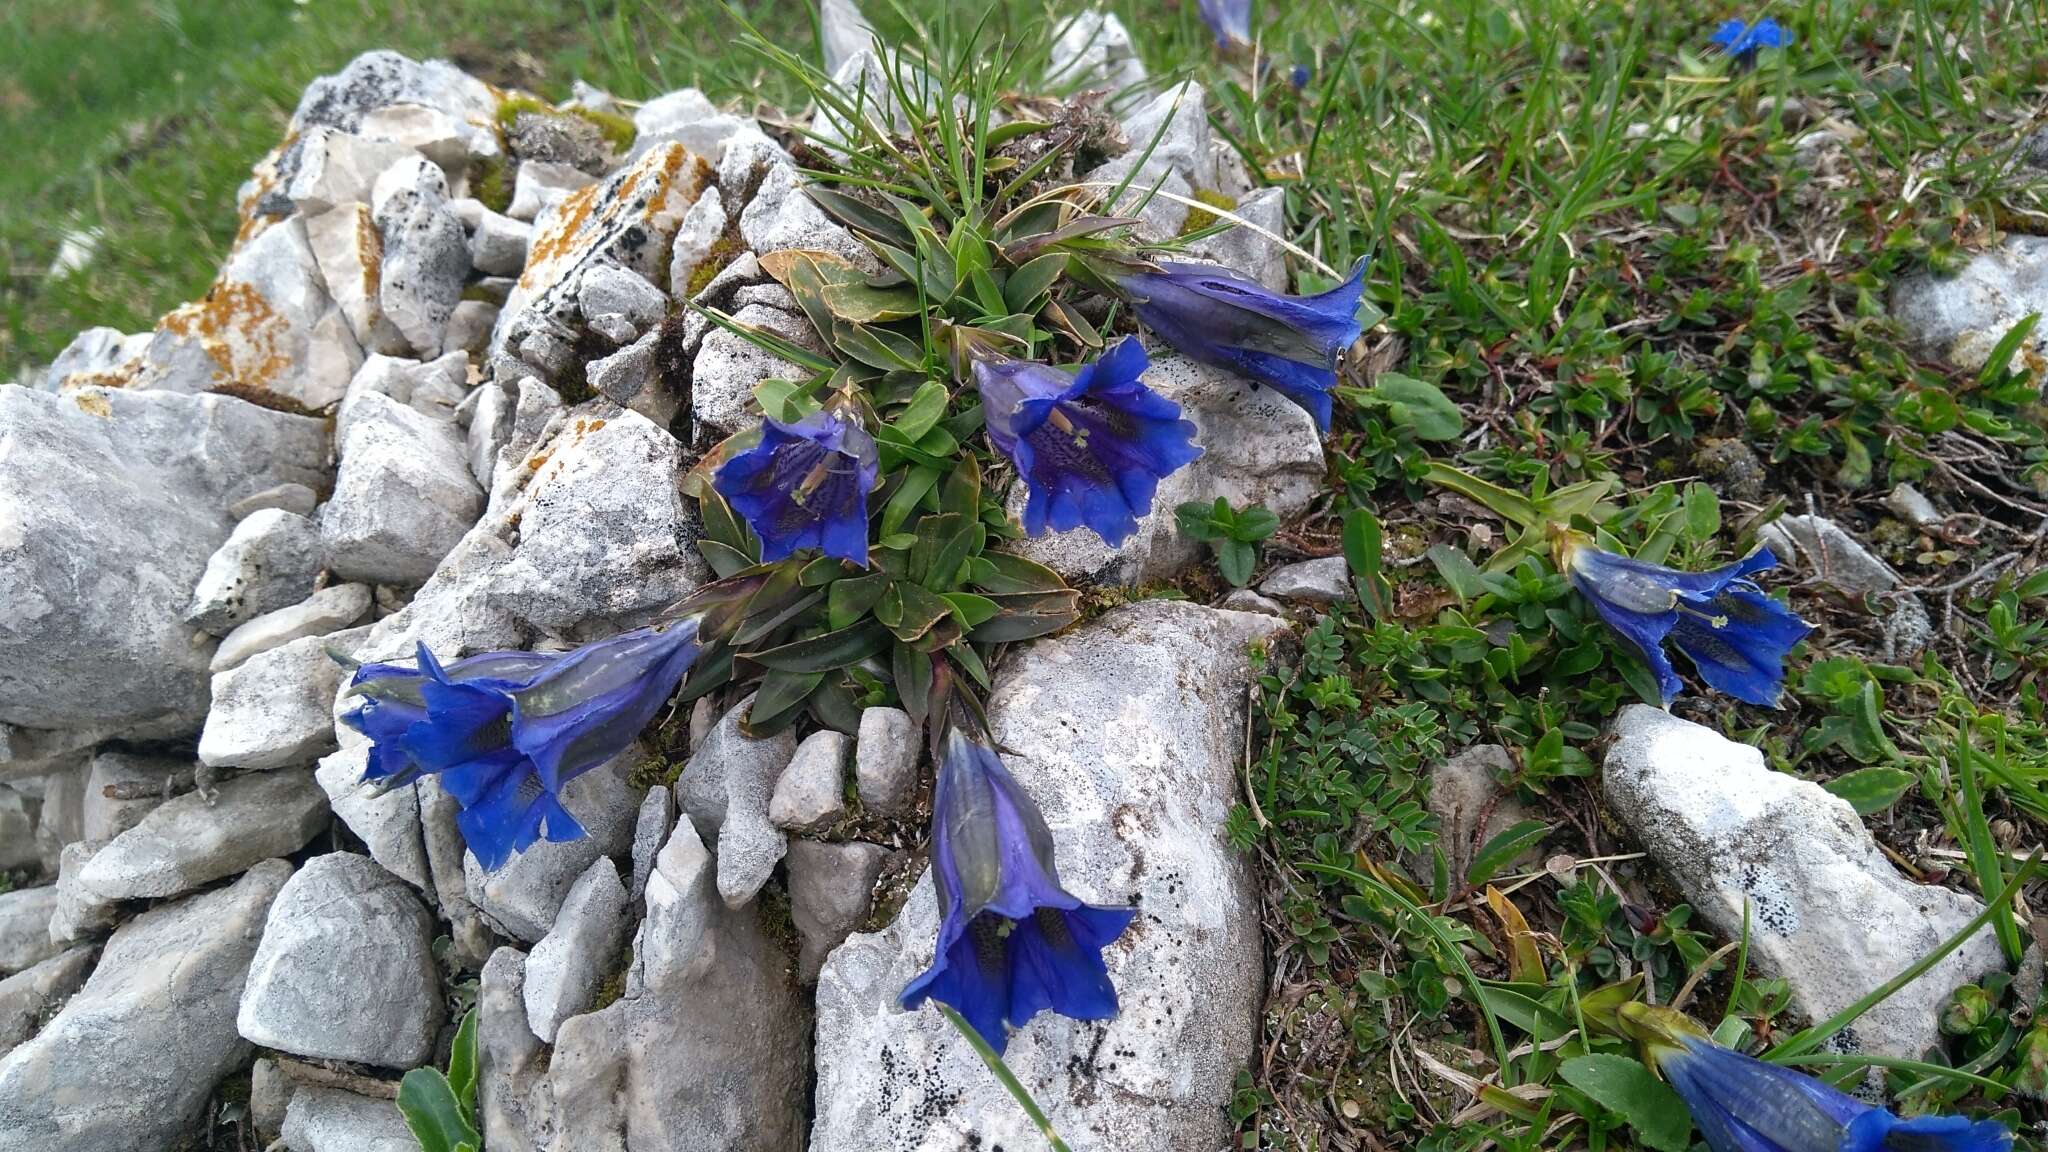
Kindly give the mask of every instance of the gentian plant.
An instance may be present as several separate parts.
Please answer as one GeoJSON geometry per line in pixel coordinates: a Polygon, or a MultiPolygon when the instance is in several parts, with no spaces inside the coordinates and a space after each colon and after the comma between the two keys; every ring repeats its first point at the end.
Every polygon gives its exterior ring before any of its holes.
{"type": "Polygon", "coordinates": [[[1759,51],[1764,48],[1783,48],[1792,42],[1792,36],[1773,19],[1766,17],[1752,24],[1739,19],[1731,19],[1720,24],[1709,41],[1729,56],[1737,70],[1746,70],[1754,67],[1759,51]]]}

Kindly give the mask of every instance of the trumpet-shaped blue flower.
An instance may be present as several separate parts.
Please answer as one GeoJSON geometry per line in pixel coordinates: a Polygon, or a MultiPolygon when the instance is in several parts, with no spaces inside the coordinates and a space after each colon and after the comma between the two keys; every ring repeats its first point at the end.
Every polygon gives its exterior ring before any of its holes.
{"type": "Polygon", "coordinates": [[[821,410],[791,424],[765,418],[759,444],[727,460],[715,473],[714,487],[750,526],[761,541],[763,563],[780,560],[805,547],[818,547],[827,554],[866,566],[868,539],[868,496],[878,477],[878,453],[874,441],[855,415],[837,410],[821,410]]]}
{"type": "Polygon", "coordinates": [[[1198,12],[1214,34],[1219,48],[1250,46],[1251,41],[1250,22],[1251,0],[1198,0],[1198,12]]]}
{"type": "Polygon", "coordinates": [[[1203,451],[1191,442],[1197,428],[1182,418],[1180,407],[1155,393],[1139,379],[1149,362],[1139,342],[1127,336],[1096,361],[1072,372],[991,353],[978,356],[973,367],[991,443],[1013,463],[1028,487],[1023,526],[1032,536],[1086,525],[1114,547],[1136,530],[1137,518],[1149,512],[1158,481],[1199,457],[1203,451]]]}
{"type": "Polygon", "coordinates": [[[1722,23],[1709,40],[1733,59],[1739,68],[1752,67],[1760,50],[1767,47],[1776,48],[1787,46],[1792,42],[1792,35],[1771,18],[1764,18],[1751,25],[1740,19],[1732,19],[1722,23]]]}
{"type": "Polygon", "coordinates": [[[1621,1009],[1624,1027],[1642,1041],[1644,1053],[1684,1102],[1711,1152],[2009,1152],[2013,1135],[1996,1121],[1975,1121],[1957,1115],[1902,1118],[1889,1111],[1846,1094],[1813,1077],[1735,1052],[1714,1042],[1698,1025],[1678,1012],[1632,1003],[1621,1009]]]}
{"type": "Polygon", "coordinates": [[[368,664],[356,670],[351,687],[364,701],[342,719],[373,740],[364,779],[393,787],[433,773],[459,804],[458,827],[483,868],[494,869],[541,838],[559,841],[581,838],[585,830],[560,801],[560,791],[569,780],[623,752],[674,692],[698,655],[697,621],[691,617],[664,629],[639,629],[558,654],[493,651],[443,666],[422,643],[414,669],[391,664],[368,664]]]}
{"type": "Polygon", "coordinates": [[[1304,297],[1275,293],[1254,281],[1215,265],[1161,262],[1157,271],[1129,271],[1116,276],[1117,285],[1131,300],[1138,320],[1180,352],[1200,362],[1228,370],[1276,390],[1314,415],[1320,430],[1327,431],[1331,417],[1330,389],[1335,385],[1338,360],[1362,334],[1357,312],[1363,294],[1365,265],[1361,260],[1344,283],[1322,294],[1304,297]]]}
{"type": "Polygon", "coordinates": [[[1007,1045],[1006,1025],[1019,1027],[1044,1009],[1083,1021],[1115,1016],[1118,1000],[1100,952],[1126,929],[1136,910],[1089,905],[1064,891],[1057,876],[1050,833],[1035,803],[1003,766],[994,749],[956,729],[949,733],[935,784],[930,856],[942,917],[933,965],[905,987],[899,1000],[907,1010],[933,998],[957,1011],[999,1054],[1007,1045]]]}
{"type": "Polygon", "coordinates": [[[1765,595],[1749,576],[1776,566],[1776,558],[1764,548],[1735,563],[1703,573],[1690,573],[1636,560],[1572,539],[1561,550],[1560,565],[1575,586],[1590,601],[1607,625],[1634,648],[1656,676],[1666,704],[1682,692],[1682,684],[1663,647],[1667,639],[1691,660],[1702,679],[1715,690],[1753,704],[1776,707],[1782,687],[1784,655],[1813,629],[1785,606],[1765,595]]]}

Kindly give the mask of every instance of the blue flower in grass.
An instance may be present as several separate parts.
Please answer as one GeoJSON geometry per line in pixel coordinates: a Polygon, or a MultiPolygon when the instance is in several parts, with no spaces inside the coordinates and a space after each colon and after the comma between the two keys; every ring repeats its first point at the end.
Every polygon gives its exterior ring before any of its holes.
{"type": "Polygon", "coordinates": [[[1632,1003],[1620,1009],[1624,1027],[1641,1041],[1645,1057],[1681,1097],[1711,1152],[2009,1152],[2013,1134],[1996,1121],[1975,1121],[1960,1115],[1900,1117],[1890,1111],[1848,1095],[1811,1076],[1735,1052],[1714,1042],[1698,1024],[1676,1011],[1632,1003]]]}
{"type": "Polygon", "coordinates": [[[1655,674],[1666,705],[1682,691],[1682,684],[1663,647],[1668,641],[1691,660],[1702,679],[1715,690],[1753,704],[1776,707],[1782,688],[1784,655],[1813,629],[1785,606],[1765,595],[1749,577],[1775,566],[1776,558],[1763,548],[1740,561],[1703,573],[1687,573],[1602,550],[1580,539],[1570,539],[1560,548],[1560,565],[1579,592],[1589,600],[1607,625],[1633,648],[1655,674]]]}
{"type": "Polygon", "coordinates": [[[1738,69],[1745,69],[1753,66],[1760,50],[1764,48],[1782,48],[1792,43],[1792,35],[1771,18],[1764,18],[1751,25],[1740,19],[1731,19],[1721,24],[1709,40],[1731,57],[1738,69]]]}
{"type": "Polygon", "coordinates": [[[974,359],[973,376],[981,394],[987,431],[992,444],[1012,462],[1028,487],[1023,527],[1032,536],[1086,525],[1113,547],[1127,538],[1150,508],[1158,481],[1199,457],[1203,450],[1193,444],[1196,426],[1181,418],[1181,407],[1155,393],[1139,379],[1148,366],[1147,355],[1136,339],[1125,337],[1094,362],[1071,372],[982,350],[974,359]]]}
{"type": "Polygon", "coordinates": [[[662,629],[639,629],[558,654],[492,652],[443,665],[421,644],[416,668],[374,663],[356,669],[351,690],[364,700],[342,719],[373,741],[364,779],[391,787],[434,773],[460,806],[457,825],[482,867],[494,869],[541,838],[563,842],[584,836],[584,828],[559,800],[566,783],[624,751],[676,690],[698,655],[697,619],[688,618],[662,629]]]}
{"type": "Polygon", "coordinates": [[[755,532],[761,543],[763,562],[774,562],[808,546],[865,567],[868,547],[868,495],[877,481],[879,460],[876,445],[856,416],[839,410],[821,410],[791,424],[765,418],[759,443],[722,464],[715,473],[714,487],[755,532]]]}
{"type": "Polygon", "coordinates": [[[1249,46],[1252,41],[1250,28],[1251,0],[1198,0],[1198,12],[1215,36],[1218,48],[1225,48],[1249,46]]]}
{"type": "Polygon", "coordinates": [[[1204,264],[1160,262],[1154,271],[1140,268],[1114,274],[1116,285],[1131,301],[1138,320],[1167,343],[1189,357],[1275,389],[1312,414],[1320,430],[1329,430],[1337,363],[1362,333],[1357,314],[1363,293],[1365,265],[1361,260],[1344,283],[1317,296],[1279,294],[1226,268],[1204,264]]]}
{"type": "Polygon", "coordinates": [[[1045,1009],[1082,1021],[1114,1017],[1118,1001],[1100,951],[1125,931],[1136,910],[1087,904],[1062,889],[1054,862],[1051,835],[1035,803],[1007,771],[992,748],[956,728],[948,734],[935,785],[930,854],[942,918],[933,965],[903,988],[899,1002],[908,1010],[932,998],[955,1009],[999,1054],[1007,1047],[1007,1027],[1020,1027],[1045,1009]]]}

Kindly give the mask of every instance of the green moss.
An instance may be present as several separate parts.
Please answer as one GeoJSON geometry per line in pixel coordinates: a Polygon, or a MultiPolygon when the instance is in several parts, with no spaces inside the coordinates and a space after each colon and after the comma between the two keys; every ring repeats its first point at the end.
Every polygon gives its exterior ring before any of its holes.
{"type": "Polygon", "coordinates": [[[618,114],[577,107],[557,108],[530,96],[518,95],[509,97],[501,102],[496,113],[496,121],[501,132],[511,130],[520,115],[529,113],[547,116],[573,116],[592,124],[615,150],[622,153],[629,149],[637,136],[637,130],[630,119],[618,114]]]}
{"type": "Polygon", "coordinates": [[[743,241],[730,229],[712,247],[705,257],[692,272],[683,295],[684,300],[693,298],[700,292],[744,250],[743,241]]]}
{"type": "MultiPolygon", "coordinates": [[[[1189,213],[1180,231],[1181,236],[1191,235],[1216,223],[1220,218],[1216,213],[1200,208],[1192,208],[1189,213]]],[[[1203,189],[1195,191],[1192,198],[1206,205],[1226,211],[1234,211],[1237,205],[1236,199],[1217,191],[1203,189]]]]}
{"type": "Polygon", "coordinates": [[[503,213],[509,208],[513,193],[508,165],[503,156],[492,156],[476,162],[472,184],[472,192],[476,199],[494,212],[503,213]]]}
{"type": "Polygon", "coordinates": [[[626,982],[627,973],[631,968],[634,961],[634,954],[630,944],[623,952],[621,961],[615,970],[607,975],[599,984],[590,1011],[599,1011],[622,998],[626,982]]]}

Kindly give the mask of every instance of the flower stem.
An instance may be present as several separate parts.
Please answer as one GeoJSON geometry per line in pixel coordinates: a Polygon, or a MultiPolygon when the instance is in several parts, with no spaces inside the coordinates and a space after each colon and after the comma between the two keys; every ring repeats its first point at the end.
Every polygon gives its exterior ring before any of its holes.
{"type": "Polygon", "coordinates": [[[1052,1152],[1072,1152],[1053,1128],[1049,1119],[1002,1059],[974,1029],[950,1007],[940,1004],[938,1008],[951,1025],[966,1039],[995,1077],[1039,1129],[1052,1152]]]}

